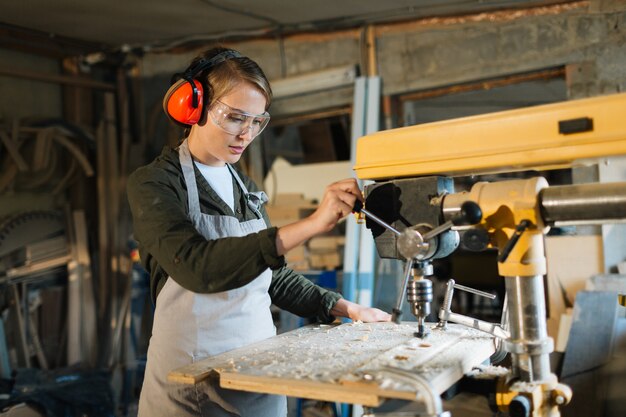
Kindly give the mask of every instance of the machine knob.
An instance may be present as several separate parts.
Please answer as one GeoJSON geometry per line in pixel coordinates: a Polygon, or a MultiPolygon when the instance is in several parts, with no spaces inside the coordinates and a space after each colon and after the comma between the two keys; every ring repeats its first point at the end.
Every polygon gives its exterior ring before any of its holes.
{"type": "Polygon", "coordinates": [[[475,252],[482,251],[487,248],[490,242],[490,239],[487,231],[481,228],[473,228],[462,232],[461,238],[462,246],[468,250],[475,252]]]}
{"type": "Polygon", "coordinates": [[[455,226],[468,225],[473,225],[479,223],[482,219],[482,211],[480,207],[477,203],[468,200],[463,203],[459,212],[454,216],[450,219],[455,226]]]}
{"type": "Polygon", "coordinates": [[[355,213],[359,213],[362,211],[363,207],[363,202],[357,199],[355,202],[354,206],[352,211],[355,213]]]}
{"type": "Polygon", "coordinates": [[[519,395],[512,399],[509,405],[509,415],[512,417],[529,417],[532,410],[532,406],[530,400],[526,397],[519,395]]]}

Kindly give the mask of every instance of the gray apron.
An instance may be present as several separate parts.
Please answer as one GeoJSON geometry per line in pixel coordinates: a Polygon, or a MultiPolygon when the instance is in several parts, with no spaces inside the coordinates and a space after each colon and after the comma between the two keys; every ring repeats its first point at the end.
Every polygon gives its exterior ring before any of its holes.
{"type": "MultiPolygon", "coordinates": [[[[268,338],[276,334],[270,310],[271,301],[268,292],[272,274],[268,267],[262,274],[245,286],[233,290],[210,294],[200,294],[186,290],[169,277],[159,294],[154,317],[153,329],[147,356],[147,364],[139,404],[138,417],[178,416],[229,417],[235,416],[252,417],[286,417],[286,397],[221,389],[216,381],[207,379],[193,386],[168,382],[167,374],[172,370],[206,358],[268,338]]],[[[258,219],[242,222],[231,216],[201,214],[198,192],[192,159],[185,139],[179,148],[179,156],[188,192],[189,216],[197,230],[207,239],[244,236],[267,228],[258,208],[262,203],[260,193],[249,193],[234,170],[229,166],[231,172],[245,195],[249,205],[257,214],[258,219]]]]}

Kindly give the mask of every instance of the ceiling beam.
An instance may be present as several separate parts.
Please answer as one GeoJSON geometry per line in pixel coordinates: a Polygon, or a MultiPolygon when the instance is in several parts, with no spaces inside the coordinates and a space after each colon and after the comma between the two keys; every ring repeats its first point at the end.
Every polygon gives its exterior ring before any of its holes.
{"type": "Polygon", "coordinates": [[[11,25],[0,23],[0,47],[4,48],[46,57],[62,59],[68,57],[76,56],[109,49],[109,45],[88,42],[71,38],[59,36],[49,33],[42,32],[11,25]]]}

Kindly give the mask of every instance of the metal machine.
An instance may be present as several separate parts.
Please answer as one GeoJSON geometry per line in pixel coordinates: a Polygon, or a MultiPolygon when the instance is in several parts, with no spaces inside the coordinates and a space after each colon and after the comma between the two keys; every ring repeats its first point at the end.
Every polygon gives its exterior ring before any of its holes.
{"type": "MultiPolygon", "coordinates": [[[[544,170],[596,163],[604,157],[626,155],[626,126],[622,120],[626,112],[626,94],[611,95],[385,131],[363,137],[358,141],[355,170],[359,179],[375,181],[365,187],[365,208],[356,207],[365,215],[380,257],[406,260],[405,283],[406,299],[418,321],[416,336],[425,338],[429,331],[443,331],[448,321],[464,324],[492,334],[502,340],[501,348],[512,355],[512,368],[502,382],[496,396],[499,408],[514,416],[560,416],[559,407],[569,401],[572,391],[550,371],[549,353],[553,351],[553,342],[547,333],[543,277],[547,273],[543,238],[551,226],[569,224],[597,224],[626,220],[626,183],[618,183],[551,186],[541,177],[476,183],[468,190],[455,192],[455,177],[539,169],[544,170]],[[439,316],[439,325],[432,330],[425,323],[432,299],[432,260],[449,256],[462,240],[466,247],[481,250],[489,247],[498,249],[498,272],[505,279],[507,316],[499,326],[450,312],[450,299],[455,282],[450,283],[439,316]]],[[[397,307],[393,318],[399,319],[400,311],[397,307]]]]}

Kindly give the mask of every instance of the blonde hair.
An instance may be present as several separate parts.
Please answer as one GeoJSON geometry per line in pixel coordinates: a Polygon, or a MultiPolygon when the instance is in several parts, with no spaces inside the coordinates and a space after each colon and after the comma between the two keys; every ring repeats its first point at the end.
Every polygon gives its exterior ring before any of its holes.
{"type": "MultiPolygon", "coordinates": [[[[261,91],[266,100],[265,110],[269,109],[272,99],[272,92],[269,81],[262,70],[256,62],[249,58],[244,56],[240,56],[227,59],[201,72],[195,78],[202,82],[205,89],[205,109],[209,109],[214,101],[226,95],[242,82],[247,82],[256,87],[261,91]]],[[[191,66],[201,59],[209,60],[219,54],[230,50],[229,48],[217,47],[208,50],[194,59],[191,66]]]]}

